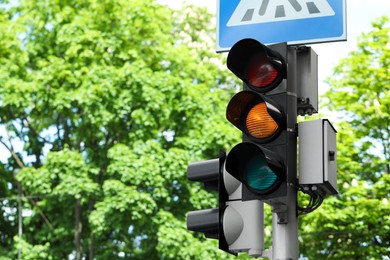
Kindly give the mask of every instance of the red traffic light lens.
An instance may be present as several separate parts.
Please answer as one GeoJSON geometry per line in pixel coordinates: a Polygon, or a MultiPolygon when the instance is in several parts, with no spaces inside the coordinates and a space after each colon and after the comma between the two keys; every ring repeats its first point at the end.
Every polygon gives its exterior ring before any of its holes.
{"type": "Polygon", "coordinates": [[[267,62],[265,59],[253,58],[249,63],[246,69],[246,76],[247,82],[251,85],[255,87],[261,88],[266,87],[273,83],[278,76],[278,72],[271,63],[267,62]]]}

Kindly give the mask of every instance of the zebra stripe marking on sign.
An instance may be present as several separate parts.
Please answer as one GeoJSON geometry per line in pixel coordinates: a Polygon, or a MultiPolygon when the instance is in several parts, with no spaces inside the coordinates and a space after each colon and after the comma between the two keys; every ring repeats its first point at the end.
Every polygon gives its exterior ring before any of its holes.
{"type": "Polygon", "coordinates": [[[248,24],[283,21],[290,20],[312,18],[326,16],[331,16],[336,15],[334,11],[326,0],[259,0],[241,0],[227,24],[227,26],[236,26],[248,24]]]}

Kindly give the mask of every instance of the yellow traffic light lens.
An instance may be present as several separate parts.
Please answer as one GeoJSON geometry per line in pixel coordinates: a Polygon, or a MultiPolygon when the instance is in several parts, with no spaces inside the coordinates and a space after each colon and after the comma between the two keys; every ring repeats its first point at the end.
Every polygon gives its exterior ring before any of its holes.
{"type": "Polygon", "coordinates": [[[249,84],[250,84],[255,87],[262,88],[266,87],[273,83],[278,76],[278,71],[269,63],[268,62],[261,59],[253,59],[249,64],[249,65],[246,71],[246,76],[249,84]]]}
{"type": "Polygon", "coordinates": [[[256,105],[250,110],[247,116],[246,121],[246,127],[249,133],[254,137],[260,139],[268,138],[275,134],[278,129],[278,125],[275,121],[270,115],[267,110],[266,104],[264,102],[256,105]]]}

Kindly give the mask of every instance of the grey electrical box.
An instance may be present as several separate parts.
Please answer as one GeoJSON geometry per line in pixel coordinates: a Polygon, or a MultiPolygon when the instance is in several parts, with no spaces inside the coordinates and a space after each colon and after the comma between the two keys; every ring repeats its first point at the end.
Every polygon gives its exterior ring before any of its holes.
{"type": "Polygon", "coordinates": [[[336,139],[336,131],[329,121],[326,119],[321,119],[319,120],[308,121],[299,123],[298,127],[299,141],[299,185],[309,190],[316,191],[328,194],[338,194],[337,183],[337,162],[336,139]]]}

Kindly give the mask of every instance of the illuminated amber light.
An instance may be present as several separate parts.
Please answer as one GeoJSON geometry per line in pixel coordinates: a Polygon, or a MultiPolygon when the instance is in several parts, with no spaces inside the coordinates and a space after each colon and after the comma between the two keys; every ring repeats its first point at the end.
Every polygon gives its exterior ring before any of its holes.
{"type": "Polygon", "coordinates": [[[254,106],[249,112],[246,119],[246,127],[248,131],[253,137],[257,138],[262,139],[270,137],[275,134],[278,128],[278,124],[275,121],[269,114],[267,111],[266,105],[265,103],[261,103],[254,106]]]}

